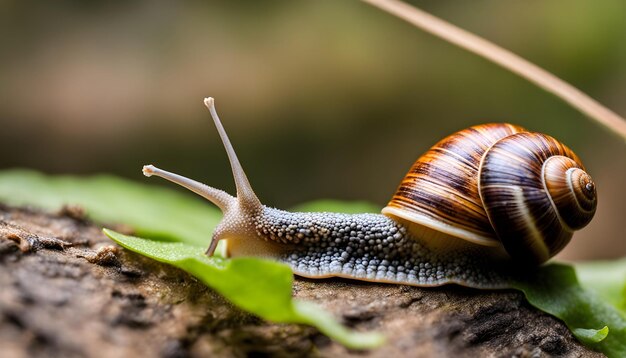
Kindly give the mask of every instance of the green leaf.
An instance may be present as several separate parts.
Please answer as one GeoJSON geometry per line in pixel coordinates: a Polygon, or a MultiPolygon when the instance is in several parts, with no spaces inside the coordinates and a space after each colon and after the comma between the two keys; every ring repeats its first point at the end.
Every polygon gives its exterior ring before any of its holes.
{"type": "Polygon", "coordinates": [[[350,348],[364,349],[379,346],[384,342],[382,336],[374,333],[360,333],[348,330],[340,324],[329,314],[314,304],[292,299],[292,273],[288,266],[271,261],[249,258],[228,259],[208,257],[203,253],[204,248],[183,243],[176,243],[153,241],[124,235],[104,228],[105,234],[122,246],[130,250],[182,269],[193,275],[241,308],[273,322],[298,323],[308,324],[316,327],[323,333],[350,348]]]}
{"type": "Polygon", "coordinates": [[[606,326],[601,329],[597,330],[593,329],[589,329],[577,328],[573,330],[573,334],[584,343],[596,343],[600,342],[606,338],[609,332],[608,326],[606,326]]]}
{"type": "Polygon", "coordinates": [[[626,316],[594,292],[581,286],[578,282],[574,268],[568,265],[553,263],[540,268],[533,275],[514,282],[514,287],[522,291],[525,295],[530,304],[564,321],[577,338],[590,347],[604,353],[610,357],[626,357],[626,316]],[[602,328],[597,331],[597,327],[607,327],[607,329],[602,328]]]}
{"type": "Polygon", "coordinates": [[[626,313],[626,258],[619,260],[586,262],[574,264],[581,285],[599,294],[603,299],[612,304],[623,313],[626,313]]]}
{"type": "Polygon", "coordinates": [[[57,210],[66,204],[79,205],[85,209],[89,217],[99,222],[122,223],[132,226],[138,236],[169,241],[180,241],[198,245],[208,245],[214,228],[221,218],[221,212],[214,207],[198,197],[153,185],[138,183],[107,175],[101,175],[90,177],[60,176],[50,176],[28,170],[8,170],[0,173],[0,200],[8,204],[19,205],[31,205],[50,210],[57,210]]]}

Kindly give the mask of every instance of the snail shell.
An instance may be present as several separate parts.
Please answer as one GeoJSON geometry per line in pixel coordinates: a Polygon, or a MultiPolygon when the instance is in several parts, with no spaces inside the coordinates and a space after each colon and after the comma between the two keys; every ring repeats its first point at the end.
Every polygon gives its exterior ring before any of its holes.
{"type": "Polygon", "coordinates": [[[159,176],[183,186],[210,200],[223,211],[224,217],[214,232],[207,254],[212,256],[220,240],[226,240],[226,254],[233,256],[260,256],[287,263],[297,275],[313,278],[336,276],[368,281],[398,283],[420,286],[434,286],[452,283],[479,288],[508,288],[519,262],[529,265],[536,265],[545,261],[562,249],[571,238],[573,231],[586,225],[594,214],[596,205],[595,186],[576,155],[564,145],[547,135],[527,131],[521,127],[509,124],[487,124],[472,127],[453,134],[439,142],[416,161],[381,214],[301,213],[284,211],[262,205],[252,189],[215,110],[213,98],[204,101],[210,111],[229,158],[237,190],[236,198],[223,191],[149,165],[144,167],[144,174],[159,176]]]}
{"type": "Polygon", "coordinates": [[[509,124],[483,124],[457,132],[441,140],[416,161],[400,184],[394,196],[382,212],[405,222],[435,247],[458,244],[453,238],[459,238],[475,244],[494,247],[503,246],[511,257],[523,263],[538,264],[546,261],[560,251],[570,240],[574,231],[585,226],[593,217],[597,202],[594,182],[586,172],[580,160],[569,148],[548,135],[530,132],[521,127],[509,124]]]}

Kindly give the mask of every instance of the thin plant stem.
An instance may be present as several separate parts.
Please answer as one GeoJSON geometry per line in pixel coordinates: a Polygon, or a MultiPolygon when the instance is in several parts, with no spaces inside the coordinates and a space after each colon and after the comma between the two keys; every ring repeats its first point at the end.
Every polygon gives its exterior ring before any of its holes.
{"type": "Polygon", "coordinates": [[[551,73],[524,59],[519,56],[484,39],[421,10],[411,5],[398,0],[361,0],[406,21],[419,28],[482,57],[524,78],[560,98],[584,114],[598,122],[626,140],[626,120],[570,84],[562,80],[551,73]]]}

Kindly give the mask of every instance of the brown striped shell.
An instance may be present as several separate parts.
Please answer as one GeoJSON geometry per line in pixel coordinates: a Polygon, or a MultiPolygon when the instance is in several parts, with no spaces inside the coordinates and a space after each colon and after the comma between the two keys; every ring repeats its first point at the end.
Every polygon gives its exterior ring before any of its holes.
{"type": "Polygon", "coordinates": [[[570,149],[550,136],[527,131],[521,127],[509,124],[486,124],[471,127],[455,133],[438,142],[416,161],[400,184],[395,194],[382,213],[408,223],[415,235],[435,247],[454,246],[463,241],[493,247],[495,252],[503,246],[510,257],[525,263],[536,264],[544,262],[557,253],[569,242],[574,231],[585,226],[593,216],[597,202],[595,186],[579,159],[570,149]]]}

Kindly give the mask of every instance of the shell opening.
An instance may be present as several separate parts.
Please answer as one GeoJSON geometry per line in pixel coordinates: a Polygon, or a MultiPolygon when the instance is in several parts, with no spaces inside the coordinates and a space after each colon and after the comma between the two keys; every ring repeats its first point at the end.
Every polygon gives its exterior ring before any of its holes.
{"type": "Polygon", "coordinates": [[[469,243],[489,247],[500,248],[502,245],[498,240],[492,237],[483,236],[465,229],[422,215],[416,212],[412,212],[403,208],[387,205],[380,213],[404,221],[406,225],[412,228],[411,231],[429,247],[448,247],[452,248],[469,243]],[[439,233],[442,235],[435,235],[432,233],[439,233]]]}

